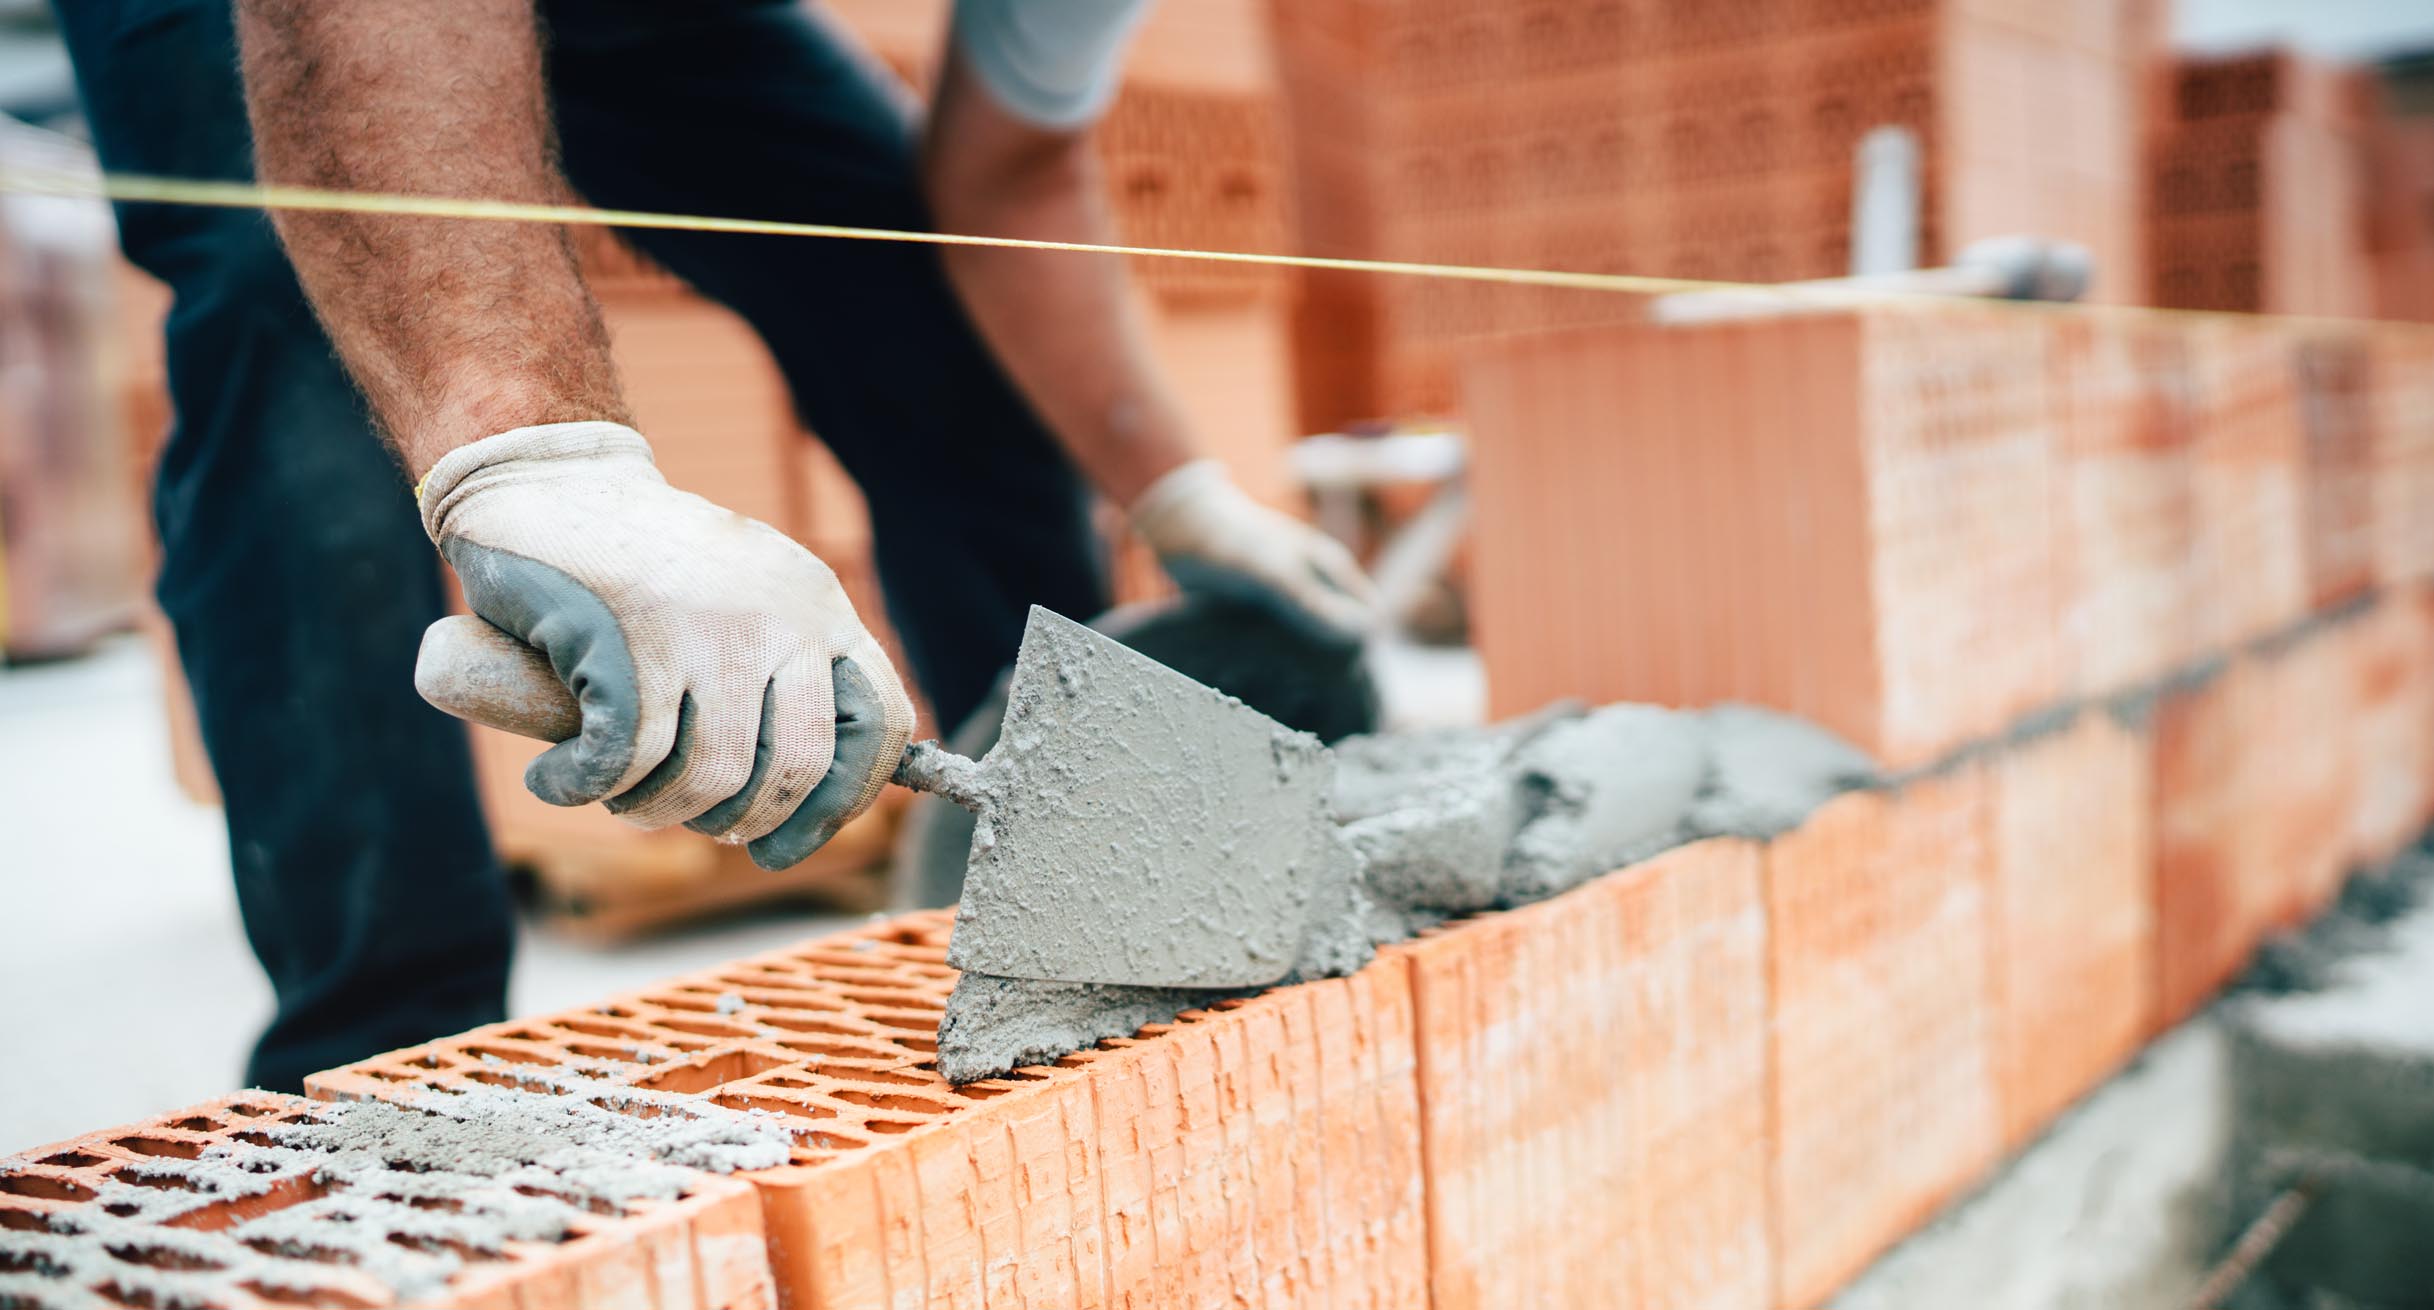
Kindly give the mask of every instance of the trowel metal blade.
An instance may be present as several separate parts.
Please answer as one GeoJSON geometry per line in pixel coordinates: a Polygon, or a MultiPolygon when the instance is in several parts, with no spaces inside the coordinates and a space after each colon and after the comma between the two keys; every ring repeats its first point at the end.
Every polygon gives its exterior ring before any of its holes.
{"type": "Polygon", "coordinates": [[[947,959],[959,969],[1017,979],[1171,987],[1255,987],[1280,980],[1296,963],[1331,851],[1325,808],[1332,763],[1318,743],[1079,624],[1034,607],[1019,655],[1000,739],[982,762],[986,793],[947,959]]]}

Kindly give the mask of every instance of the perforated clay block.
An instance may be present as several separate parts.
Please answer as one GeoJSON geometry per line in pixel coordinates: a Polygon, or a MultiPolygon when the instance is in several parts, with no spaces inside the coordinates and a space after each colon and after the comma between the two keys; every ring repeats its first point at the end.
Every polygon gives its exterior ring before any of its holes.
{"type": "Polygon", "coordinates": [[[217,1100],[131,1126],[99,1132],[0,1162],[0,1304],[18,1310],[95,1306],[251,1310],[278,1306],[375,1307],[440,1304],[498,1310],[562,1310],[606,1306],[646,1310],[762,1310],[775,1304],[756,1197],[743,1181],[631,1159],[607,1176],[554,1167],[538,1145],[488,1170],[452,1169],[442,1158],[459,1146],[468,1120],[389,1105],[339,1107],[255,1091],[217,1100]]]}
{"type": "Polygon", "coordinates": [[[1438,1310],[1509,1305],[1759,1310],[1772,1304],[1773,1265],[1767,1208],[1766,958],[1757,846],[1718,839],[1679,848],[1536,905],[1449,926],[1400,948],[1415,989],[1424,1142],[1429,1171],[1431,1299],[1438,1310]]]}
{"type": "Polygon", "coordinates": [[[1424,1304],[1426,1267],[1409,984],[1400,960],[1383,960],[1357,974],[1222,1004],[1043,1067],[954,1088],[934,1070],[936,1022],[956,975],[944,960],[951,913],[914,914],[720,967],[585,1010],[497,1025],[313,1078],[316,1096],[390,1097],[420,1086],[541,1086],[569,1074],[696,1098],[783,1124],[793,1139],[790,1164],[748,1174],[761,1193],[777,1280],[793,1309],[909,1303],[933,1305],[1424,1304]]]}
{"type": "Polygon", "coordinates": [[[1816,1305],[1990,1166],[1998,1151],[1999,1105],[1992,1073],[1985,922],[1985,778],[1968,766],[1888,793],[1852,793],[1832,801],[1768,848],[1765,864],[1773,1006],[1770,1022],[1776,1142],[1775,1185],[1780,1304],[1797,1307],[1816,1305]]]}
{"type": "Polygon", "coordinates": [[[2058,731],[2010,746],[1990,764],[1988,929],[1995,1070],[2006,1146],[2022,1145],[2067,1106],[2113,1073],[2142,1044],[2151,1007],[2154,961],[2152,772],[2145,732],[2090,709],[2058,731]]]}

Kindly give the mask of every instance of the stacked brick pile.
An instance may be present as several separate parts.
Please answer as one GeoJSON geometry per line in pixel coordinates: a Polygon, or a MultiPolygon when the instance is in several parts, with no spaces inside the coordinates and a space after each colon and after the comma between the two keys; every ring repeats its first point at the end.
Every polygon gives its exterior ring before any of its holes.
{"type": "Polygon", "coordinates": [[[2169,307],[2297,314],[2365,315],[2376,309],[2366,249],[2369,135],[2381,108],[2367,76],[2282,50],[2233,58],[2189,60],[2173,76],[2169,120],[2159,125],[2149,146],[2150,301],[2169,307]]]}
{"type": "MultiPolygon", "coordinates": [[[[1755,281],[1839,276],[1848,270],[1854,150],[1873,127],[1906,126],[1923,145],[1922,258],[1934,264],[1975,239],[2025,232],[2084,243],[2095,253],[2099,296],[2126,300],[2141,288],[2136,130],[2156,37],[2151,5],[2095,0],[2048,6],[1967,5],[1953,0],[1790,0],[1769,4],[1646,4],[1615,0],[1281,1],[1274,8],[1294,125],[1301,239],[1310,254],[1755,281]]],[[[1627,321],[1636,311],[1630,299],[1423,280],[1313,275],[1298,339],[1305,424],[1455,408],[1453,347],[1481,335],[1566,323],[1627,321]]]]}
{"type": "MultiPolygon", "coordinates": [[[[1125,244],[1167,248],[1279,253],[1291,248],[1291,194],[1282,103],[1267,14],[1258,0],[1200,0],[1191,4],[1156,6],[1143,23],[1128,53],[1123,86],[1096,129],[1095,140],[1118,233],[1125,244]]],[[[1254,493],[1281,503],[1288,492],[1282,449],[1294,436],[1287,314],[1295,285],[1288,269],[1146,258],[1132,261],[1136,278],[1149,293],[1153,343],[1200,435],[1254,493]]],[[[827,6],[901,75],[918,87],[934,83],[951,5],[945,0],[835,0],[827,6]]]]}
{"type": "Polygon", "coordinates": [[[2375,126],[2369,156],[2368,256],[2376,317],[2434,323],[2434,116],[2387,119],[2375,126]]]}
{"type": "MultiPolygon", "coordinates": [[[[143,502],[134,492],[136,457],[114,402],[111,384],[124,362],[113,346],[109,209],[100,201],[13,194],[0,197],[0,659],[51,659],[75,655],[133,623],[144,587],[143,502]]],[[[75,175],[93,170],[91,151],[80,144],[0,117],[0,165],[75,175]]]]}

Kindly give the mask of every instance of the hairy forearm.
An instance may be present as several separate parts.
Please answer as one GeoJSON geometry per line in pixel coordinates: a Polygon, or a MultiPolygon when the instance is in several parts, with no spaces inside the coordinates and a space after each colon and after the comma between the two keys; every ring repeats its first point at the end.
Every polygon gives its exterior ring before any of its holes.
{"type": "MultiPolygon", "coordinates": [[[[1143,313],[1119,256],[948,246],[946,265],[973,318],[1016,383],[1092,482],[1120,504],[1128,504],[1153,481],[1194,455],[1190,433],[1149,349],[1143,313]]],[[[955,60],[950,59],[933,119],[925,169],[932,208],[943,231],[1105,244],[1116,237],[1094,155],[1085,140],[1036,131],[1006,118],[955,60]]]]}
{"type": "MultiPolygon", "coordinates": [[[[627,421],[602,325],[562,229],[538,224],[289,211],[274,216],[282,242],[334,343],[414,477],[454,447],[518,425],[591,419],[627,421]]],[[[554,158],[531,0],[420,0],[398,5],[359,0],[237,0],[238,26],[259,171],[265,181],[347,190],[543,201],[565,196],[554,158]]]]}

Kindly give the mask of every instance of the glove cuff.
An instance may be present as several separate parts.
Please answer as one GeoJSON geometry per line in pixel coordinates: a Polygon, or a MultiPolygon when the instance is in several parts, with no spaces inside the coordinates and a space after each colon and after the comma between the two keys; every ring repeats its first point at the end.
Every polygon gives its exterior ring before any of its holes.
{"type": "Polygon", "coordinates": [[[1158,478],[1134,500],[1127,510],[1133,528],[1155,548],[1165,524],[1180,507],[1232,488],[1231,476],[1219,459],[1205,457],[1185,462],[1158,478]]]}
{"type": "Polygon", "coordinates": [[[621,466],[627,475],[637,471],[660,481],[648,442],[627,425],[604,421],[580,421],[529,426],[506,431],[451,450],[432,466],[415,490],[424,525],[434,544],[442,542],[450,513],[486,485],[552,472],[545,466],[602,463],[621,466]]]}

